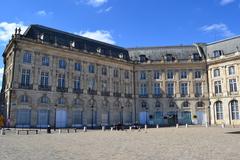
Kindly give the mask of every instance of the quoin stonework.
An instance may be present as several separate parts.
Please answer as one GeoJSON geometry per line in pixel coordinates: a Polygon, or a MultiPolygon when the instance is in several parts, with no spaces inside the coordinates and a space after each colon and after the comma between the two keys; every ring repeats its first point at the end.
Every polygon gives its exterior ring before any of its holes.
{"type": "Polygon", "coordinates": [[[4,71],[1,95],[1,110],[11,127],[45,127],[49,125],[57,128],[86,126],[91,127],[108,126],[120,123],[127,125],[135,123],[154,125],[197,124],[215,124],[240,125],[239,107],[240,95],[239,89],[240,61],[240,37],[235,37],[211,43],[197,43],[190,45],[132,48],[123,48],[39,25],[31,25],[22,35],[17,28],[3,53],[4,61],[4,71]]]}

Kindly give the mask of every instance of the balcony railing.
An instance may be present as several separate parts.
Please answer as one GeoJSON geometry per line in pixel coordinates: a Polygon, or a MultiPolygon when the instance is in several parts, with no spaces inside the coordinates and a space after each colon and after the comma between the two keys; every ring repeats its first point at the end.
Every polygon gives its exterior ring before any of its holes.
{"type": "Polygon", "coordinates": [[[97,95],[97,91],[92,89],[88,89],[88,94],[91,95],[97,95]]]}
{"type": "Polygon", "coordinates": [[[78,88],[74,88],[73,91],[73,93],[82,94],[83,93],[83,89],[78,88]]]}
{"type": "Polygon", "coordinates": [[[38,88],[38,90],[45,91],[51,91],[51,86],[39,85],[38,88]]]}
{"type": "Polygon", "coordinates": [[[175,96],[172,94],[167,94],[167,96],[166,94],[167,98],[173,98],[175,96]]]}
{"type": "Polygon", "coordinates": [[[132,98],[132,94],[126,94],[125,92],[125,97],[128,98],[132,98]]]}
{"type": "Polygon", "coordinates": [[[110,92],[108,91],[102,91],[101,94],[101,96],[110,96],[110,92]]]}
{"type": "Polygon", "coordinates": [[[24,89],[33,89],[33,85],[31,84],[19,84],[19,88],[24,89]]]}
{"type": "Polygon", "coordinates": [[[153,94],[153,96],[152,94],[153,98],[158,98],[162,97],[162,94],[153,94]]]}
{"type": "Polygon", "coordinates": [[[57,87],[56,90],[58,92],[68,92],[68,88],[62,87],[57,87]]]}
{"type": "Polygon", "coordinates": [[[187,97],[189,95],[187,94],[182,93],[180,96],[183,97],[187,97]]]}
{"type": "Polygon", "coordinates": [[[114,97],[121,97],[121,93],[115,92],[113,94],[114,97]]]}
{"type": "Polygon", "coordinates": [[[148,98],[148,94],[139,94],[139,97],[142,98],[148,98]]]}
{"type": "Polygon", "coordinates": [[[201,97],[204,96],[200,93],[195,93],[195,97],[201,97]]]}

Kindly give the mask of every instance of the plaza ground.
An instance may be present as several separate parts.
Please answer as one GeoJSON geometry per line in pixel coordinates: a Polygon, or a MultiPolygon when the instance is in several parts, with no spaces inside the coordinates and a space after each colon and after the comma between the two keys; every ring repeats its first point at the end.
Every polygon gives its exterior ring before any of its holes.
{"type": "Polygon", "coordinates": [[[147,132],[143,131],[138,132],[137,130],[131,131],[104,131],[99,130],[84,132],[81,131],[76,133],[63,133],[59,134],[56,132],[50,135],[43,132],[37,135],[32,134],[28,135],[16,135],[14,131],[9,132],[5,135],[0,136],[0,160],[13,160],[17,159],[32,160],[37,159],[42,160],[51,159],[49,160],[59,159],[57,160],[63,159],[67,160],[71,159],[86,160],[118,160],[122,159],[127,160],[159,160],[163,159],[168,160],[176,160],[180,159],[185,160],[239,160],[240,156],[240,128],[228,128],[212,127],[208,128],[192,126],[188,128],[170,128],[148,129],[147,132]]]}

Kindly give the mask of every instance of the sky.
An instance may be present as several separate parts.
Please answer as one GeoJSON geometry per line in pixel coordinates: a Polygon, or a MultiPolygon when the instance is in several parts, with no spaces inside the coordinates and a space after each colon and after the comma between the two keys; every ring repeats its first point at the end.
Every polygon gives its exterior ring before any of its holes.
{"type": "MultiPolygon", "coordinates": [[[[58,29],[113,44],[127,48],[132,47],[157,46],[176,45],[186,45],[198,42],[210,42],[239,35],[240,33],[240,0],[50,0],[1,0],[0,5],[0,53],[2,54],[4,49],[16,27],[21,27],[23,31],[31,24],[39,24],[58,29]]],[[[3,66],[3,60],[1,55],[0,60],[0,85],[2,80],[3,66]]]]}

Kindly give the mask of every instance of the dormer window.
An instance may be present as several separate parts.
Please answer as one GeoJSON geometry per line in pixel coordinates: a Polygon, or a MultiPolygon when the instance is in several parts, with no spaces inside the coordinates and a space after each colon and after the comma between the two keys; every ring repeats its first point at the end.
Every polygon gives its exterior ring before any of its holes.
{"type": "Polygon", "coordinates": [[[166,54],[165,59],[168,63],[169,62],[174,61],[174,56],[173,58],[172,54],[166,54]]]}
{"type": "Polygon", "coordinates": [[[74,48],[75,46],[75,41],[70,41],[70,47],[74,48]]]}
{"type": "Polygon", "coordinates": [[[123,53],[120,53],[119,56],[120,59],[123,59],[124,55],[123,57],[123,53]]]}
{"type": "Polygon", "coordinates": [[[146,55],[139,55],[139,59],[141,63],[148,61],[147,60],[146,55]]]}
{"type": "Polygon", "coordinates": [[[219,57],[223,55],[223,51],[221,50],[214,50],[213,53],[213,57],[215,58],[219,57]]]}
{"type": "Polygon", "coordinates": [[[39,37],[42,42],[44,39],[44,33],[40,34],[40,37],[39,37]]]}
{"type": "Polygon", "coordinates": [[[97,53],[101,53],[102,51],[102,49],[100,47],[96,49],[97,53]]]}
{"type": "Polygon", "coordinates": [[[199,53],[193,53],[192,56],[192,60],[197,61],[197,60],[201,60],[201,55],[200,57],[199,53]]]}

